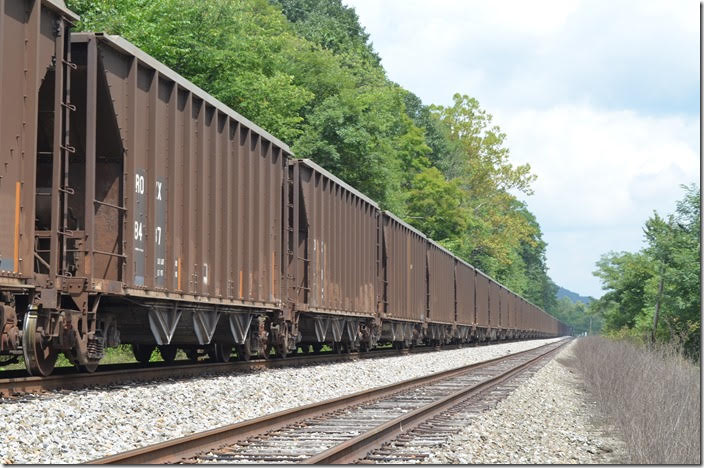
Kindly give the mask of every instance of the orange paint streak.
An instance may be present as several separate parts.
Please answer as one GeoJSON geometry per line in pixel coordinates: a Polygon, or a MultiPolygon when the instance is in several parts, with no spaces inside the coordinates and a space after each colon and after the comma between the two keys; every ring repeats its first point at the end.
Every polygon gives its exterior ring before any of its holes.
{"type": "Polygon", "coordinates": [[[179,256],[177,266],[177,289],[179,290],[183,289],[181,287],[181,270],[182,266],[181,263],[181,259],[179,256]]]}
{"type": "Polygon", "coordinates": [[[20,225],[20,206],[21,184],[18,180],[16,183],[15,211],[14,236],[14,272],[17,273],[19,272],[19,247],[20,225]]]}
{"type": "Polygon", "coordinates": [[[271,295],[273,300],[273,298],[275,289],[274,285],[275,277],[275,253],[276,252],[272,251],[272,255],[271,276],[271,295]]]}

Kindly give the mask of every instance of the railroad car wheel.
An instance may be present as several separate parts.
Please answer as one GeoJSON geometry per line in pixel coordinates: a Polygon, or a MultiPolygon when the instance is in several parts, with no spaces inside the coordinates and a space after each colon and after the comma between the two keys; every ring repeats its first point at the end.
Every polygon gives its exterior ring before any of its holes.
{"type": "Polygon", "coordinates": [[[48,376],[53,372],[58,355],[57,350],[48,342],[43,338],[41,333],[37,331],[37,323],[39,319],[37,313],[33,311],[27,314],[24,321],[22,344],[25,363],[28,373],[33,376],[48,376]]]}
{"type": "Polygon", "coordinates": [[[333,352],[337,354],[342,354],[343,350],[343,347],[341,342],[334,342],[333,345],[333,352]]]}
{"type": "Polygon", "coordinates": [[[133,354],[136,360],[141,363],[145,364],[149,363],[152,353],[155,347],[153,345],[139,344],[131,344],[133,354]]]}
{"type": "Polygon", "coordinates": [[[170,363],[174,362],[177,352],[177,347],[174,345],[161,345],[158,346],[160,354],[162,358],[166,363],[170,363]]]}
{"type": "Polygon", "coordinates": [[[209,353],[212,360],[216,362],[229,362],[232,351],[232,345],[228,344],[218,344],[216,343],[211,345],[212,347],[209,353]]]}
{"type": "Polygon", "coordinates": [[[317,342],[312,344],[312,348],[314,353],[320,353],[322,349],[323,345],[323,343],[322,343],[317,342]]]}

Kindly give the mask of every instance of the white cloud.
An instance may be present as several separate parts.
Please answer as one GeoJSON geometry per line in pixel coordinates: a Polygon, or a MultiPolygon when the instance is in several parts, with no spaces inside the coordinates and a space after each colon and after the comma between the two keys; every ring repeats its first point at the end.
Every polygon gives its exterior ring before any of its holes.
{"type": "Polygon", "coordinates": [[[681,192],[677,184],[697,181],[699,171],[698,138],[698,121],[679,117],[644,117],[629,111],[599,111],[587,106],[570,106],[541,111],[530,110],[513,112],[500,110],[495,115],[495,120],[508,135],[507,146],[511,148],[512,160],[517,163],[529,162],[538,178],[535,184],[535,208],[542,220],[557,228],[582,225],[607,226],[633,220],[654,208],[670,210],[681,192]]]}
{"type": "Polygon", "coordinates": [[[529,207],[536,215],[543,229],[548,246],[548,264],[555,281],[574,281],[572,288],[585,294],[600,296],[598,280],[588,277],[600,255],[610,250],[636,250],[641,244],[643,224],[655,209],[662,214],[673,212],[675,201],[684,195],[679,185],[698,181],[699,173],[698,120],[679,117],[644,117],[630,111],[601,111],[585,105],[557,107],[549,110],[498,111],[494,118],[508,136],[507,145],[511,150],[511,159],[516,163],[529,162],[538,179],[534,185],[535,194],[527,199],[529,207]],[[583,286],[569,278],[582,278],[583,286]]]}
{"type": "Polygon", "coordinates": [[[497,106],[524,105],[544,108],[577,100],[593,101],[596,105],[647,109],[664,108],[693,113],[697,111],[699,40],[699,3],[692,0],[674,2],[659,0],[522,1],[518,0],[490,1],[445,0],[432,2],[416,0],[344,0],[355,8],[391,78],[417,94],[428,103],[448,104],[454,91],[471,94],[490,109],[497,106]]]}

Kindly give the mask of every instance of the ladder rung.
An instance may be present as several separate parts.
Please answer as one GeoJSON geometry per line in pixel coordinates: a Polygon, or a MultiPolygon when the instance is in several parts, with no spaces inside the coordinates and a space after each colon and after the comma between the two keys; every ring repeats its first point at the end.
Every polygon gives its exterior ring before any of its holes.
{"type": "Polygon", "coordinates": [[[62,59],[62,63],[67,66],[75,70],[77,69],[77,64],[74,63],[66,60],[64,59],[62,59]]]}
{"type": "Polygon", "coordinates": [[[112,204],[104,202],[98,200],[94,200],[94,203],[104,206],[110,207],[114,208],[118,210],[124,211],[128,210],[125,207],[112,204]]]}

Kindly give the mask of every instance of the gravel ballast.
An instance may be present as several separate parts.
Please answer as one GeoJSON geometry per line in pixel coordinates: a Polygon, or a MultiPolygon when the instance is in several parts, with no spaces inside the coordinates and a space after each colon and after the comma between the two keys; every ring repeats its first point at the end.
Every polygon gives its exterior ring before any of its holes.
{"type": "Polygon", "coordinates": [[[595,403],[586,392],[576,371],[562,364],[570,357],[573,341],[557,356],[495,407],[469,420],[466,427],[433,453],[425,462],[433,464],[614,464],[623,463],[624,444],[614,435],[612,429],[601,424],[594,416],[598,414],[595,403]]]}
{"type": "Polygon", "coordinates": [[[67,392],[53,392],[34,397],[0,401],[0,463],[78,463],[291,408],[356,392],[537,347],[557,339],[526,341],[463,349],[304,367],[263,370],[237,375],[203,377],[196,379],[67,392]]]}

